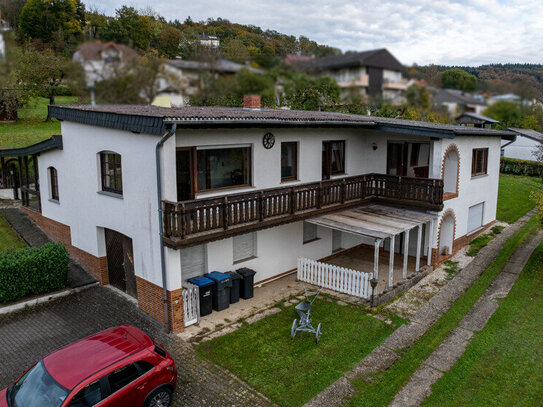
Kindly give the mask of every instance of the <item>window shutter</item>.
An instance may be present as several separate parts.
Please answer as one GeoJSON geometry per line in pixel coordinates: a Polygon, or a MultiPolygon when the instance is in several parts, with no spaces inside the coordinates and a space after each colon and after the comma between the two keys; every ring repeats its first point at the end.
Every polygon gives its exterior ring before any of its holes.
{"type": "Polygon", "coordinates": [[[235,262],[250,258],[256,256],[256,233],[255,232],[233,237],[233,261],[235,262]]]}
{"type": "Polygon", "coordinates": [[[181,249],[181,265],[182,279],[187,280],[194,277],[203,275],[207,272],[206,263],[206,252],[205,245],[201,245],[197,246],[181,249]]]}
{"type": "Polygon", "coordinates": [[[468,219],[468,233],[473,231],[483,226],[483,222],[484,202],[473,206],[469,208],[468,219]]]}
{"type": "Polygon", "coordinates": [[[303,224],[303,241],[304,243],[317,239],[317,225],[311,223],[305,222],[303,224]]]}

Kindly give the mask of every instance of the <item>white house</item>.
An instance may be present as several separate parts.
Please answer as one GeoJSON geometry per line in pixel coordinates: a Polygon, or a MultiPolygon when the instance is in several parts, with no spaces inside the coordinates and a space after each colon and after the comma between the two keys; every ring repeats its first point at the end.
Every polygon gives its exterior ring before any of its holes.
{"type": "Polygon", "coordinates": [[[465,113],[473,113],[480,115],[487,107],[486,102],[483,96],[469,93],[454,89],[439,89],[437,88],[433,90],[432,104],[437,107],[441,106],[446,108],[451,118],[454,118],[465,113]]]}
{"type": "Polygon", "coordinates": [[[537,161],[536,155],[538,152],[543,141],[543,134],[534,130],[530,129],[510,128],[510,130],[516,133],[516,139],[511,141],[509,140],[502,140],[501,155],[504,157],[527,160],[537,161]]]}
{"type": "MultiPolygon", "coordinates": [[[[409,256],[413,271],[442,262],[470,240],[482,227],[495,221],[497,198],[501,137],[512,138],[512,132],[441,124],[324,112],[238,108],[130,106],[78,106],[49,106],[50,115],[62,121],[62,148],[42,150],[39,157],[39,207],[27,196],[22,197],[29,213],[52,237],[63,242],[78,260],[103,283],[122,289],[135,298],[142,309],[177,332],[184,330],[183,286],[186,279],[212,271],[227,271],[245,267],[256,270],[255,284],[262,284],[295,271],[300,258],[322,260],[348,249],[371,251],[370,259],[388,254],[391,263],[385,268],[377,262],[367,270],[389,286],[397,282],[393,275],[394,253],[403,253],[405,274],[409,256]]],[[[258,96],[246,101],[258,107],[258,96]]]]}
{"type": "Polygon", "coordinates": [[[200,44],[200,45],[214,48],[218,48],[220,45],[220,41],[218,37],[216,36],[208,35],[204,33],[205,34],[198,35],[198,40],[200,44]]]}

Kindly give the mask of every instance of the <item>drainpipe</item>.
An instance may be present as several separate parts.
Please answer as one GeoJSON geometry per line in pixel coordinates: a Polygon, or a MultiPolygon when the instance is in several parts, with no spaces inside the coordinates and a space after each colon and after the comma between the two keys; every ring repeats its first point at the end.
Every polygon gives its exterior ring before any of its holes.
{"type": "Polygon", "coordinates": [[[176,134],[177,125],[174,123],[169,130],[165,133],[157,144],[155,149],[157,184],[158,213],[160,245],[160,257],[162,278],[163,294],[163,300],[165,321],[164,323],[166,332],[169,332],[169,318],[167,298],[167,279],[165,262],[164,247],[162,238],[163,232],[162,205],[162,187],[161,183],[162,179],[161,172],[160,150],[164,143],[172,136],[176,134]]]}

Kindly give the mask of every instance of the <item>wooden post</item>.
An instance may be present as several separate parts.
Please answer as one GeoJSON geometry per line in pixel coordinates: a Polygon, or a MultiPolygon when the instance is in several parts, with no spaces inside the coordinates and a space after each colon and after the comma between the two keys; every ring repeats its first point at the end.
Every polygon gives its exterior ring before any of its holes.
{"type": "Polygon", "coordinates": [[[382,240],[377,239],[375,240],[374,241],[374,266],[373,277],[377,279],[378,279],[379,256],[379,248],[381,241],[382,240]]]}
{"type": "Polygon", "coordinates": [[[321,207],[321,200],[322,186],[322,182],[320,182],[317,188],[317,209],[320,209],[321,207]]]}
{"type": "Polygon", "coordinates": [[[187,226],[186,211],[185,204],[183,203],[180,204],[181,208],[181,238],[184,239],[185,239],[187,231],[187,226]]]}
{"type": "Polygon", "coordinates": [[[290,213],[292,215],[294,215],[295,211],[295,201],[294,197],[295,197],[294,189],[295,188],[291,187],[289,189],[289,195],[290,213]]]}
{"type": "Polygon", "coordinates": [[[422,233],[422,224],[418,224],[417,239],[417,243],[416,262],[416,272],[419,272],[420,268],[421,245],[422,233]]]}
{"type": "Polygon", "coordinates": [[[403,267],[402,278],[405,279],[407,278],[408,255],[409,249],[409,238],[410,230],[406,230],[404,233],[404,246],[403,248],[404,252],[403,267]]]}
{"type": "Polygon", "coordinates": [[[38,211],[41,212],[41,200],[40,191],[39,178],[39,174],[37,157],[34,153],[32,156],[34,172],[34,190],[36,191],[36,195],[38,200],[38,211]]]}
{"type": "Polygon", "coordinates": [[[346,190],[346,181],[343,177],[341,184],[340,189],[341,187],[341,204],[344,204],[345,200],[346,190]]]}
{"type": "Polygon", "coordinates": [[[228,198],[226,195],[223,199],[222,206],[222,212],[221,214],[223,222],[223,229],[226,230],[228,229],[229,225],[228,212],[229,214],[228,205],[228,198]]]}
{"type": "Polygon", "coordinates": [[[429,241],[428,242],[427,263],[428,267],[429,266],[431,265],[432,257],[432,251],[434,235],[434,221],[432,220],[427,224],[428,230],[427,232],[429,241]]]}
{"type": "Polygon", "coordinates": [[[264,192],[262,191],[260,191],[258,199],[259,209],[259,221],[262,222],[264,218],[264,192]]]}
{"type": "Polygon", "coordinates": [[[389,271],[388,288],[391,288],[393,285],[393,275],[394,269],[395,241],[395,236],[391,236],[390,240],[390,244],[389,251],[390,249],[389,258],[389,271]]]}

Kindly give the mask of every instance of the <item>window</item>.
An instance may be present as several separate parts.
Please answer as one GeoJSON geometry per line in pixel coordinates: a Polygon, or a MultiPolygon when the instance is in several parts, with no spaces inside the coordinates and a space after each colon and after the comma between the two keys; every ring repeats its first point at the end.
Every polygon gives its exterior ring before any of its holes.
{"type": "Polygon", "coordinates": [[[184,281],[194,277],[203,275],[203,274],[207,273],[206,254],[206,244],[202,245],[194,246],[183,249],[180,251],[181,263],[181,271],[184,281]]]}
{"type": "Polygon", "coordinates": [[[50,187],[50,196],[52,200],[59,201],[58,180],[57,170],[53,167],[49,167],[50,187]]]}
{"type": "Polygon", "coordinates": [[[246,234],[233,237],[233,259],[234,263],[245,261],[256,257],[256,232],[246,234]]]}
{"type": "Polygon", "coordinates": [[[294,142],[282,142],[281,145],[281,181],[297,180],[297,157],[298,143],[294,142]]]}
{"type": "Polygon", "coordinates": [[[317,230],[317,225],[311,223],[305,222],[303,222],[303,243],[305,244],[313,241],[318,239],[317,230]]]}
{"type": "Polygon", "coordinates": [[[474,149],[472,159],[472,176],[475,176],[487,174],[488,149],[489,148],[483,148],[479,149],[474,149]]]}
{"type": "MultiPolygon", "coordinates": [[[[137,361],[139,362],[135,362],[135,363],[138,367],[140,370],[142,375],[153,369],[154,366],[150,363],[146,361],[137,361]]],[[[166,357],[165,354],[164,357],[166,357]]],[[[156,346],[155,349],[156,351],[156,346]]]]}
{"type": "Polygon", "coordinates": [[[121,155],[113,152],[100,152],[101,172],[102,190],[122,195],[122,178],[121,155]]]}
{"type": "Polygon", "coordinates": [[[63,387],[54,380],[45,369],[44,362],[40,361],[19,379],[13,386],[11,392],[11,396],[12,404],[18,406],[35,406],[38,399],[40,407],[59,407],[68,395],[68,390],[63,387]]]}
{"type": "Polygon", "coordinates": [[[250,169],[250,147],[237,147],[233,148],[225,148],[201,149],[197,151],[197,188],[199,192],[214,189],[238,186],[247,186],[251,184],[250,169]]]}
{"type": "Polygon", "coordinates": [[[322,149],[322,179],[329,179],[333,175],[345,174],[345,141],[324,141],[322,149]]]}
{"type": "Polygon", "coordinates": [[[484,202],[470,207],[468,213],[468,234],[476,230],[481,228],[483,225],[484,202]]]}
{"type": "Polygon", "coordinates": [[[110,388],[112,394],[118,391],[124,387],[129,384],[140,376],[140,372],[135,364],[130,364],[119,369],[111,373],[108,377],[110,388]]]}
{"type": "Polygon", "coordinates": [[[95,381],[81,390],[72,400],[69,405],[71,407],[91,407],[99,403],[103,398],[101,386],[99,381],[95,381]]]}

